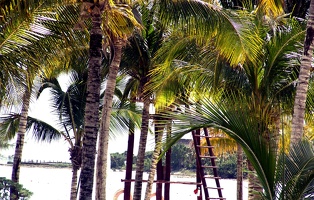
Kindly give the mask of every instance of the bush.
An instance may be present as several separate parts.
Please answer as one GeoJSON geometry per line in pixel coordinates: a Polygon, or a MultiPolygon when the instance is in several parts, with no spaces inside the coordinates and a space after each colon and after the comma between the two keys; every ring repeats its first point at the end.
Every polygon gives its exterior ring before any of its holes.
{"type": "Polygon", "coordinates": [[[32,194],[33,193],[23,187],[21,184],[18,184],[14,182],[11,180],[7,179],[3,177],[0,177],[0,199],[3,200],[9,200],[10,198],[10,190],[11,186],[15,186],[17,188],[19,197],[19,200],[29,200],[32,194]]]}

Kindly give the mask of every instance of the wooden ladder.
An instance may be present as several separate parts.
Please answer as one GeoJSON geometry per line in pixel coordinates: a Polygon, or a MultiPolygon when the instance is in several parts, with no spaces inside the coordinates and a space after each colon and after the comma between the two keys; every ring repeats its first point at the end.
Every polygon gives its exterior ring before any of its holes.
{"type": "Polygon", "coordinates": [[[206,200],[215,200],[213,199],[225,200],[222,195],[222,189],[219,181],[220,179],[215,161],[216,157],[214,155],[213,150],[213,146],[211,146],[209,138],[210,138],[208,131],[205,127],[204,130],[204,134],[200,134],[200,130],[196,131],[192,131],[192,133],[193,141],[196,153],[196,159],[198,171],[198,175],[200,179],[203,186],[204,193],[205,197],[206,200]],[[206,180],[208,180],[209,179],[214,179],[216,184],[216,187],[208,187],[207,184],[206,180]],[[218,194],[218,197],[209,197],[209,191],[213,191],[211,190],[217,190],[218,194]],[[208,155],[201,155],[201,148],[206,148],[208,151],[208,155]],[[206,145],[200,145],[200,138],[205,138],[206,140],[206,145]],[[204,165],[205,161],[205,159],[209,159],[211,164],[212,165],[204,165]],[[205,171],[208,172],[212,171],[213,176],[207,175],[205,175],[205,171]]]}

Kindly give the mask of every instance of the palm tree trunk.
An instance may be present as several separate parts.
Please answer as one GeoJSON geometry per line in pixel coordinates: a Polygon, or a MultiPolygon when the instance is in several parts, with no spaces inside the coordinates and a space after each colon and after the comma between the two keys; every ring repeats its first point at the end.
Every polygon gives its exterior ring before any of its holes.
{"type": "Polygon", "coordinates": [[[248,188],[249,188],[248,195],[248,200],[252,200],[261,199],[260,193],[261,194],[263,189],[260,184],[260,182],[257,176],[254,168],[249,160],[247,161],[248,167],[248,178],[249,183],[248,188]]]}
{"type": "Polygon", "coordinates": [[[311,0],[309,11],[309,18],[307,24],[306,36],[304,43],[304,52],[302,57],[300,70],[296,92],[294,107],[292,123],[291,141],[290,146],[297,143],[302,138],[303,134],[304,119],[307,94],[311,67],[313,52],[314,25],[314,0],[311,0]]]}
{"type": "MultiPolygon", "coordinates": [[[[25,91],[23,97],[23,102],[19,123],[19,127],[16,144],[15,148],[14,161],[13,159],[12,173],[11,180],[16,183],[19,183],[20,168],[24,143],[24,139],[25,135],[27,122],[28,112],[30,101],[30,91],[26,86],[25,91]]],[[[10,192],[10,199],[13,200],[17,200],[19,199],[18,192],[17,188],[13,187],[11,187],[10,192]]]]}
{"type": "MultiPolygon", "coordinates": [[[[165,181],[170,181],[171,175],[171,146],[166,153],[166,158],[165,181]]],[[[171,184],[169,183],[165,183],[164,199],[166,200],[170,200],[170,188],[171,184]]],[[[172,128],[172,120],[170,120],[167,126],[167,138],[171,138],[172,128]]]]}
{"type": "Polygon", "coordinates": [[[243,152],[242,148],[240,144],[237,144],[237,200],[242,200],[243,198],[243,152]]]}
{"type": "MultiPolygon", "coordinates": [[[[157,164],[156,168],[157,172],[157,181],[163,181],[164,179],[164,170],[163,166],[162,159],[160,159],[157,164]]],[[[162,196],[163,184],[164,183],[158,182],[156,184],[156,200],[162,200],[162,196]]],[[[155,122],[155,129],[156,141],[155,140],[156,144],[158,139],[158,134],[161,130],[159,125],[157,124],[159,123],[158,119],[155,118],[154,120],[155,122]]]]}
{"type": "Polygon", "coordinates": [[[118,72],[121,60],[122,53],[122,49],[124,45],[123,39],[113,38],[113,48],[114,53],[112,61],[109,68],[109,74],[107,82],[106,87],[103,106],[100,133],[99,137],[98,146],[96,177],[96,200],[106,200],[106,190],[107,168],[108,149],[109,137],[109,133],[110,119],[112,108],[112,104],[114,92],[116,84],[116,79],[118,72]]]}
{"type": "Polygon", "coordinates": [[[92,28],[90,31],[90,57],[88,70],[87,91],[84,120],[85,122],[85,132],[83,140],[82,159],[82,167],[80,181],[80,191],[79,200],[92,200],[93,183],[95,160],[97,136],[99,127],[99,110],[100,88],[100,69],[102,58],[102,31],[100,26],[102,22],[101,15],[97,6],[96,5],[92,11],[92,28]]]}
{"type": "Polygon", "coordinates": [[[157,165],[159,156],[161,151],[162,143],[163,129],[161,129],[157,131],[159,132],[154,133],[157,135],[155,145],[154,151],[152,157],[151,166],[146,188],[145,197],[144,199],[146,200],[150,200],[150,196],[152,192],[152,187],[154,180],[157,165]]]}
{"type": "Polygon", "coordinates": [[[72,176],[71,185],[71,189],[70,200],[76,200],[77,196],[77,174],[78,170],[77,167],[72,167],[72,176]]]}
{"type": "Polygon", "coordinates": [[[133,121],[131,120],[129,120],[129,127],[128,144],[127,149],[126,168],[126,172],[125,179],[127,180],[124,184],[124,200],[130,200],[131,198],[131,183],[130,181],[132,177],[132,171],[133,159],[134,141],[134,131],[135,127],[133,121]]]}
{"type": "Polygon", "coordinates": [[[72,166],[72,176],[71,187],[71,191],[70,200],[76,200],[77,198],[77,174],[79,169],[80,169],[82,162],[82,149],[79,143],[79,141],[76,145],[69,149],[70,154],[70,158],[72,166]]]}
{"type": "Polygon", "coordinates": [[[146,148],[148,130],[149,118],[149,106],[150,104],[149,100],[144,100],[144,104],[143,108],[142,117],[141,131],[140,140],[137,158],[136,167],[135,182],[133,200],[141,200],[142,186],[143,175],[144,167],[145,152],[146,148]]]}

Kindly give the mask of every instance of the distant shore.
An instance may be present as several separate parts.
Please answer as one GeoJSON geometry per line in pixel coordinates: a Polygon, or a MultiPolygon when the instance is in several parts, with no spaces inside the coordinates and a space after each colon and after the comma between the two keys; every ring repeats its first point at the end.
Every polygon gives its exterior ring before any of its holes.
{"type": "MultiPolygon", "coordinates": [[[[21,166],[31,167],[35,167],[52,168],[71,168],[71,163],[61,162],[43,162],[39,163],[33,162],[23,162],[22,161],[21,166]]],[[[6,163],[8,164],[0,164],[1,167],[1,165],[4,166],[12,166],[13,163],[11,162],[6,163]]]]}

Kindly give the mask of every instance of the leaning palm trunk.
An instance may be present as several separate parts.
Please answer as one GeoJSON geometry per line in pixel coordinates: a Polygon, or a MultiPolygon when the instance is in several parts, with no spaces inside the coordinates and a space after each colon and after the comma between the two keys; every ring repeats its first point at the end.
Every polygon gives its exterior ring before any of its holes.
{"type": "Polygon", "coordinates": [[[243,198],[243,150],[240,144],[237,144],[237,200],[242,200],[243,198]]]}
{"type": "Polygon", "coordinates": [[[304,43],[304,50],[301,62],[300,70],[296,92],[294,107],[292,123],[291,140],[290,147],[300,141],[303,135],[303,129],[305,112],[305,108],[308,88],[310,74],[311,68],[313,49],[314,27],[314,0],[311,0],[309,11],[309,18],[307,24],[306,36],[304,43]]]}
{"type": "Polygon", "coordinates": [[[106,200],[106,189],[107,167],[108,149],[109,137],[109,133],[110,117],[112,109],[112,104],[114,91],[116,84],[116,79],[118,72],[119,66],[121,61],[122,49],[124,45],[123,39],[115,38],[113,41],[113,48],[114,53],[112,61],[109,68],[109,76],[107,81],[104,99],[103,107],[102,112],[101,127],[99,135],[98,148],[97,164],[96,175],[96,200],[106,200]]]}
{"type": "Polygon", "coordinates": [[[144,163],[145,154],[147,139],[148,132],[149,116],[149,106],[150,104],[149,99],[145,99],[143,108],[142,117],[141,131],[140,140],[136,165],[135,183],[134,190],[133,200],[141,200],[142,184],[143,179],[144,163]]]}
{"type": "Polygon", "coordinates": [[[102,21],[98,6],[96,5],[92,11],[92,28],[90,31],[90,56],[88,69],[87,92],[84,120],[85,124],[84,130],[85,132],[83,140],[82,159],[82,168],[80,178],[80,191],[79,200],[92,200],[93,183],[95,160],[96,147],[98,130],[99,126],[99,110],[100,88],[100,69],[102,58],[102,31],[100,26],[102,21]]]}
{"type": "MultiPolygon", "coordinates": [[[[11,178],[13,182],[18,183],[19,183],[20,167],[22,157],[22,153],[24,144],[24,140],[26,129],[27,122],[28,112],[30,101],[30,91],[26,86],[23,98],[23,103],[20,117],[18,134],[16,144],[14,157],[12,169],[12,174],[11,178]]],[[[17,200],[19,199],[18,192],[17,188],[13,187],[12,187],[10,191],[10,199],[13,200],[17,200]]]]}
{"type": "MultiPolygon", "coordinates": [[[[151,164],[150,171],[148,179],[147,184],[145,195],[145,200],[150,200],[151,190],[152,192],[152,186],[153,184],[156,171],[158,160],[161,151],[162,145],[162,143],[163,129],[156,129],[158,130],[155,134],[157,135],[155,145],[154,152],[153,152],[151,164]]],[[[158,126],[157,124],[154,126],[158,126]]]]}

